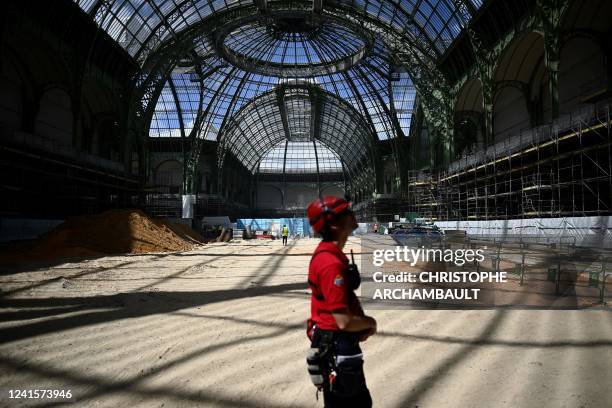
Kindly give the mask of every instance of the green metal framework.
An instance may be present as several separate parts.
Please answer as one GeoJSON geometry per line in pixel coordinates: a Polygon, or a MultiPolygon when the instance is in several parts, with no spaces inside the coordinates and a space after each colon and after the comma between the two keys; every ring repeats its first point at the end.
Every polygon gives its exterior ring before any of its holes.
{"type": "MultiPolygon", "coordinates": [[[[485,143],[491,143],[493,139],[493,102],[495,91],[501,84],[495,82],[494,76],[499,61],[509,45],[524,34],[531,31],[543,33],[545,48],[545,63],[548,74],[548,84],[551,101],[551,112],[553,120],[559,116],[558,78],[562,35],[562,28],[561,24],[570,4],[570,0],[536,0],[536,12],[517,22],[514,27],[492,46],[486,46],[480,35],[469,23],[471,12],[469,2],[464,0],[455,0],[457,7],[461,11],[460,15],[465,24],[468,37],[477,63],[469,70],[455,83],[450,91],[450,103],[454,107],[457,96],[468,79],[475,77],[479,79],[482,87],[483,105],[483,119],[485,138],[485,143]]],[[[521,89],[529,84],[515,82],[508,85],[521,89]]]]}
{"type": "MultiPolygon", "coordinates": [[[[269,150],[284,145],[284,155],[279,158],[279,174],[287,171],[287,158],[299,153],[298,145],[305,151],[314,151],[314,155],[304,155],[304,158],[313,157],[315,166],[303,167],[313,169],[312,173],[326,172],[318,162],[330,157],[328,152],[321,156],[316,152],[331,151],[338,161],[335,166],[328,166],[329,170],[344,171],[350,180],[374,164],[376,139],[368,124],[357,110],[341,99],[310,83],[290,83],[282,84],[270,91],[252,100],[233,116],[220,135],[218,161],[221,172],[226,154],[231,153],[253,173],[257,173],[262,160],[270,161],[269,150]],[[352,143],[346,143],[346,135],[351,135],[352,143]]],[[[300,169],[299,165],[289,167],[295,171],[300,169]]]]}
{"type": "MultiPolygon", "coordinates": [[[[171,1],[81,0],[77,3],[85,11],[139,63],[141,70],[134,78],[134,88],[128,122],[128,142],[139,141],[143,166],[142,174],[146,174],[146,136],[154,136],[156,128],[149,125],[159,123],[167,100],[173,83],[190,83],[199,96],[198,103],[188,108],[189,120],[176,120],[181,137],[191,138],[191,151],[186,159],[186,192],[195,189],[189,179],[198,164],[202,140],[216,138],[247,103],[277,86],[280,78],[310,79],[326,91],[348,102],[378,139],[392,139],[394,161],[400,178],[405,176],[406,159],[399,139],[407,135],[412,107],[405,101],[414,101],[416,92],[429,129],[435,140],[444,146],[445,162],[452,156],[453,113],[450,83],[436,64],[482,4],[477,0],[464,1],[466,7],[449,0],[392,1],[372,0],[351,1],[289,0],[272,1],[260,0],[171,1]]],[[[180,93],[173,92],[177,115],[184,116],[180,93]]],[[[352,134],[342,134],[344,144],[354,143],[352,134]]],[[[376,169],[379,158],[374,156],[366,167],[376,169]]],[[[340,147],[330,147],[335,155],[342,157],[340,147]]]]}

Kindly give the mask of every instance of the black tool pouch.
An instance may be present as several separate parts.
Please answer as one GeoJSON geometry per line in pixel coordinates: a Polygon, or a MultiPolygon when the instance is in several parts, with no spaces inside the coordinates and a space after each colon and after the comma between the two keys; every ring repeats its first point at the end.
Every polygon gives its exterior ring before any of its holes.
{"type": "Polygon", "coordinates": [[[320,389],[325,385],[326,379],[330,371],[330,364],[333,359],[333,332],[329,331],[321,331],[323,330],[313,328],[312,335],[312,343],[306,359],[309,373],[311,380],[316,387],[320,389]]]}
{"type": "Polygon", "coordinates": [[[359,358],[353,358],[342,362],[335,367],[336,378],[330,386],[330,391],[335,394],[342,397],[349,397],[357,395],[365,389],[366,385],[363,367],[363,360],[359,358]]]}
{"type": "Polygon", "coordinates": [[[307,361],[308,371],[312,382],[317,388],[321,388],[324,386],[323,367],[324,362],[320,352],[320,349],[316,348],[311,348],[308,352],[307,357],[307,361]]]}

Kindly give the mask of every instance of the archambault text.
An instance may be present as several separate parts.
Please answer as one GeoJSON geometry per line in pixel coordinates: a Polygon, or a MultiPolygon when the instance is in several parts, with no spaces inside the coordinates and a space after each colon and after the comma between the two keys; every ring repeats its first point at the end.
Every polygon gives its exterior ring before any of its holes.
{"type": "Polygon", "coordinates": [[[398,288],[394,289],[386,288],[377,288],[374,293],[372,299],[377,300],[477,300],[480,289],[476,288],[447,289],[437,288],[414,288],[402,289],[398,288]]]}

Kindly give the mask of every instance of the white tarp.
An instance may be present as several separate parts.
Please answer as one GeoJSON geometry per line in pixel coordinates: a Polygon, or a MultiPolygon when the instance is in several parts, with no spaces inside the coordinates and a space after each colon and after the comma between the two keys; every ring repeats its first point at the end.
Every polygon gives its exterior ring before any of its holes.
{"type": "Polygon", "coordinates": [[[196,201],[196,195],[190,194],[188,195],[182,195],[182,218],[187,218],[191,219],[194,218],[194,205],[196,201]]]}
{"type": "Polygon", "coordinates": [[[531,238],[542,238],[543,242],[548,238],[561,238],[570,237],[575,241],[575,245],[595,247],[612,247],[612,216],[594,216],[589,217],[544,218],[476,221],[440,221],[435,223],[441,230],[464,230],[469,235],[506,236],[527,236],[531,238]]]}

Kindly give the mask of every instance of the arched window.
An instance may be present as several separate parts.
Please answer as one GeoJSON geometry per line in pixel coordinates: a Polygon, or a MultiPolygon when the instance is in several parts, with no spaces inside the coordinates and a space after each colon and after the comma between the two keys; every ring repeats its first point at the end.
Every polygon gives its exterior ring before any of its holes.
{"type": "Polygon", "coordinates": [[[50,88],[44,92],[40,100],[38,112],[36,116],[34,129],[36,134],[53,141],[60,145],[68,146],[72,146],[73,116],[71,105],[70,97],[65,90],[58,88],[50,88]]]}
{"type": "Polygon", "coordinates": [[[179,161],[173,160],[168,160],[158,165],[155,171],[155,185],[158,187],[164,187],[171,193],[179,193],[183,180],[183,165],[179,161]]]}

